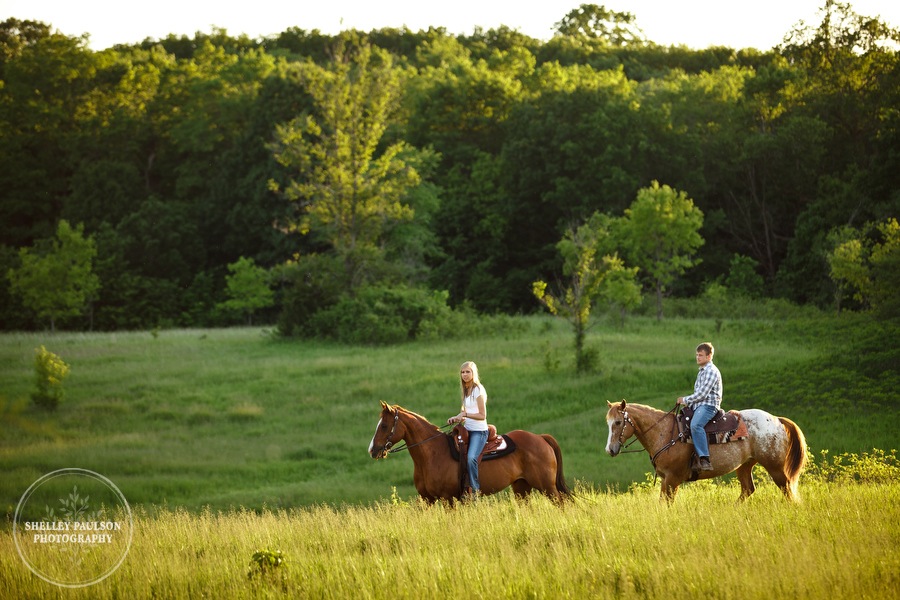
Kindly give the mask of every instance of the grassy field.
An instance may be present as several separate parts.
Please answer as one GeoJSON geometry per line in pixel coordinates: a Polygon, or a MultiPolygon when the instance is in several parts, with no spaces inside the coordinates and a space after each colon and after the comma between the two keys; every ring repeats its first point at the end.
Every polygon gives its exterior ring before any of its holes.
{"type": "Polygon", "coordinates": [[[830,362],[854,335],[847,322],[798,323],[633,318],[622,328],[601,325],[591,331],[587,341],[601,356],[595,374],[573,376],[570,330],[564,322],[547,317],[528,317],[507,335],[443,342],[418,342],[386,348],[351,347],[306,341],[286,341],[258,328],[116,333],[0,334],[0,502],[9,516],[25,489],[42,475],[68,466],[89,469],[112,479],[132,505],[196,511],[238,508],[279,510],[321,504],[366,504],[389,498],[394,488],[402,500],[414,496],[411,459],[404,453],[375,463],[366,452],[379,414],[379,401],[400,404],[440,424],[458,409],[458,365],[468,358],[476,361],[489,394],[489,418],[502,431],[520,428],[553,435],[561,442],[567,481],[600,490],[642,480],[651,467],[647,454],[631,454],[612,459],[604,455],[606,401],[625,399],[669,409],[677,396],[690,392],[695,376],[694,345],[708,339],[717,346],[716,362],[725,376],[725,408],[762,408],[794,419],[804,431],[814,455],[898,448],[898,371],[863,377],[854,367],[830,362]],[[54,414],[31,407],[34,350],[42,344],[72,366],[65,384],[68,396],[54,414]]]}
{"type": "Polygon", "coordinates": [[[900,599],[900,482],[877,485],[809,483],[803,487],[803,504],[787,504],[772,485],[764,486],[748,502],[738,505],[736,484],[688,484],[672,507],[659,504],[656,491],[642,487],[623,495],[582,491],[578,498],[559,508],[540,496],[521,502],[504,493],[470,505],[425,507],[418,503],[382,501],[368,506],[319,506],[279,511],[163,511],[151,516],[138,510],[131,552],[111,576],[88,588],[63,589],[36,578],[18,559],[9,533],[0,533],[0,583],[4,597],[41,599],[196,598],[344,598],[403,599],[473,597],[490,598],[781,599],[900,599]],[[251,564],[252,554],[263,549],[281,552],[286,562],[264,574],[251,564]],[[705,514],[705,527],[695,529],[687,526],[705,514]]]}

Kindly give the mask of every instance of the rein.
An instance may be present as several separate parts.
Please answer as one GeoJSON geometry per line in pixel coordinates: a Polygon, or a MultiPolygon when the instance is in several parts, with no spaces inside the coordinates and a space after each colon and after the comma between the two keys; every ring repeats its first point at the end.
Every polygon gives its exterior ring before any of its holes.
{"type": "MultiPolygon", "coordinates": [[[[651,464],[655,467],[656,460],[661,453],[667,450],[672,447],[677,443],[679,436],[676,436],[675,433],[678,429],[678,425],[677,420],[673,424],[673,433],[672,438],[669,443],[664,446],[654,454],[651,458],[651,464]]],[[[677,404],[675,408],[673,411],[677,409],[677,404]]]]}

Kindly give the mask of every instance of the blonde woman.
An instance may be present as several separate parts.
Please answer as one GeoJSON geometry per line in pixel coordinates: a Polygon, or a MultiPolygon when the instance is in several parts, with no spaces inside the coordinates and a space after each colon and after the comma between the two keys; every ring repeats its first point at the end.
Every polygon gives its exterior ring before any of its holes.
{"type": "Polygon", "coordinates": [[[488,425],[486,417],[487,392],[480,382],[477,365],[470,360],[462,364],[460,368],[460,382],[462,401],[462,407],[460,413],[448,419],[448,423],[457,423],[461,422],[469,434],[469,441],[467,457],[469,479],[473,493],[477,496],[480,492],[480,486],[478,474],[478,459],[487,441],[488,433],[488,425]]]}

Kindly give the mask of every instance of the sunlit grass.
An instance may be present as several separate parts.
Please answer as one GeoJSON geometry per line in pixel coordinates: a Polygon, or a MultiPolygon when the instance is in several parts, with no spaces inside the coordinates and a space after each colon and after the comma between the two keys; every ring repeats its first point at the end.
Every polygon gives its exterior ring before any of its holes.
{"type": "Polygon", "coordinates": [[[787,504],[773,486],[763,488],[746,503],[736,504],[736,484],[689,483],[672,506],[660,504],[653,489],[621,494],[596,493],[580,488],[578,498],[560,507],[539,496],[523,503],[505,494],[460,507],[384,501],[367,506],[313,506],[305,509],[190,513],[176,509],[138,510],[134,540],[128,558],[111,577],[87,589],[61,591],[31,575],[17,556],[9,532],[0,534],[0,576],[10,597],[38,598],[205,597],[371,598],[376,599],[457,597],[463,584],[468,596],[500,598],[839,598],[897,598],[900,581],[900,485],[844,485],[809,483],[801,505],[787,504]],[[280,550],[287,562],[267,575],[249,576],[251,555],[261,549],[280,550]]]}

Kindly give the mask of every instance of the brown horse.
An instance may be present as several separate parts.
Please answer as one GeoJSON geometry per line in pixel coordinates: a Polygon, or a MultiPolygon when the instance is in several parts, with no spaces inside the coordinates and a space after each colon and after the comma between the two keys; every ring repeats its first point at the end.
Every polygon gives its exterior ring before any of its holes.
{"type": "MultiPolygon", "coordinates": [[[[706,479],[721,476],[736,470],[742,489],[740,500],[748,498],[755,490],[752,474],[754,464],[761,463],[788,500],[800,501],[797,488],[799,476],[806,464],[808,456],[805,437],[799,427],[787,418],[774,416],[761,410],[750,409],[738,411],[748,427],[747,439],[709,446],[713,471],[700,471],[699,479],[706,479]]],[[[620,405],[608,403],[607,423],[610,430],[606,450],[611,457],[618,455],[624,442],[634,435],[649,453],[657,474],[661,479],[661,499],[672,501],[676,494],[678,486],[692,476],[691,463],[693,445],[679,440],[675,414],[639,404],[628,404],[623,400],[620,405]]]]}
{"type": "MultiPolygon", "coordinates": [[[[440,499],[459,499],[461,495],[458,473],[458,462],[452,458],[447,434],[421,416],[396,405],[390,406],[382,402],[381,416],[369,447],[369,454],[375,459],[385,458],[394,444],[404,440],[414,463],[414,484],[421,497],[430,503],[440,499]]],[[[517,429],[506,434],[516,444],[516,450],[508,455],[483,462],[478,470],[482,494],[493,494],[511,485],[517,496],[525,496],[535,488],[555,500],[571,495],[563,476],[561,451],[555,439],[549,434],[540,435],[517,429]]]]}

